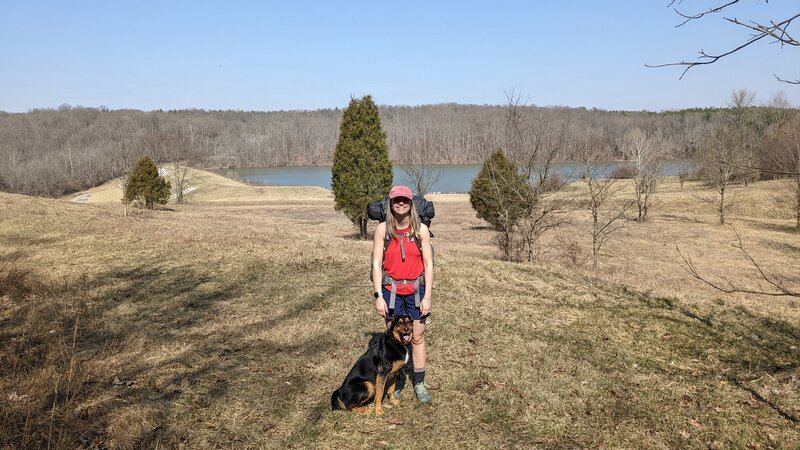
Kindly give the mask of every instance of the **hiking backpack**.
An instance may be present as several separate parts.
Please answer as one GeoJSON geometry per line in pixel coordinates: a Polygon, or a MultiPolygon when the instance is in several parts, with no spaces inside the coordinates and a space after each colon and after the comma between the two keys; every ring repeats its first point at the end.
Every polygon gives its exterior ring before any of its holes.
{"type": "MultiPolygon", "coordinates": [[[[411,280],[398,280],[391,277],[383,271],[381,285],[391,285],[391,292],[389,306],[390,309],[394,309],[396,294],[396,286],[399,284],[414,284],[415,306],[420,307],[419,286],[424,284],[424,272],[417,279],[411,280]]],[[[435,211],[433,202],[427,201],[423,196],[417,195],[413,195],[412,202],[416,210],[421,222],[427,226],[429,230],[430,238],[435,237],[430,230],[431,221],[435,216],[435,211]]],[[[389,198],[386,194],[383,199],[379,201],[369,203],[367,207],[367,212],[369,219],[384,223],[386,219],[386,213],[389,209],[389,198]]],[[[392,239],[387,231],[384,241],[383,249],[384,254],[392,239]]],[[[422,250],[420,240],[416,239],[414,240],[421,254],[422,250]]],[[[370,261],[370,280],[372,280],[372,266],[370,261]]],[[[431,246],[432,256],[434,255],[433,246],[431,246]]],[[[400,254],[404,255],[403,247],[400,254]]],[[[400,234],[400,236],[407,236],[407,234],[400,234]]]]}

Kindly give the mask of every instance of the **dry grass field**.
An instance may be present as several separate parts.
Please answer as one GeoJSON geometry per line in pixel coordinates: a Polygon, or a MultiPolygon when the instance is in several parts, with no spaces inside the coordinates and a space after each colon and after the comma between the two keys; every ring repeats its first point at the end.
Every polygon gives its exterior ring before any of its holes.
{"type": "MultiPolygon", "coordinates": [[[[435,403],[423,408],[408,391],[383,417],[329,411],[329,397],[382,323],[372,310],[368,277],[370,242],[357,240],[350,221],[333,210],[332,195],[323,189],[251,187],[198,171],[189,203],[123,217],[118,195],[97,188],[88,204],[0,193],[0,448],[790,448],[800,448],[800,310],[797,298],[721,294],[689,277],[678,265],[677,244],[708,276],[755,286],[757,272],[734,247],[735,233],[717,222],[702,186],[666,182],[659,191],[649,224],[630,223],[605,248],[596,272],[590,271],[588,211],[575,211],[566,217],[568,223],[544,239],[540,264],[502,262],[492,243],[493,232],[474,216],[466,195],[435,194],[436,274],[432,318],[428,330],[429,376],[435,403]]],[[[800,234],[791,231],[790,210],[776,200],[777,184],[769,181],[738,189],[731,219],[749,251],[767,270],[800,285],[800,234]]]]}

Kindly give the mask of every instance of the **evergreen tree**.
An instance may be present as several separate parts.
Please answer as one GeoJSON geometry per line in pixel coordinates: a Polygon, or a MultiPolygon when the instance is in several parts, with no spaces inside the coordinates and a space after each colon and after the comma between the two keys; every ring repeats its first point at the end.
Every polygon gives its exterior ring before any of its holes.
{"type": "Polygon", "coordinates": [[[487,221],[498,231],[510,232],[515,225],[531,211],[533,199],[532,191],[523,176],[519,174],[517,168],[513,162],[508,159],[502,149],[497,149],[485,160],[479,173],[473,181],[470,193],[470,202],[478,217],[487,221]]]}
{"type": "Polygon", "coordinates": [[[155,203],[162,204],[166,204],[170,196],[171,186],[169,182],[159,175],[158,168],[147,155],[138,161],[128,178],[124,193],[123,202],[127,203],[132,201],[150,210],[155,203]]]}
{"type": "Polygon", "coordinates": [[[332,177],[332,188],[335,200],[335,209],[343,212],[358,228],[362,238],[367,238],[367,225],[368,219],[366,210],[368,203],[382,199],[392,186],[392,165],[389,159],[386,135],[382,128],[378,110],[371,96],[368,95],[360,99],[352,98],[349,105],[343,113],[338,140],[333,156],[332,177]]]}

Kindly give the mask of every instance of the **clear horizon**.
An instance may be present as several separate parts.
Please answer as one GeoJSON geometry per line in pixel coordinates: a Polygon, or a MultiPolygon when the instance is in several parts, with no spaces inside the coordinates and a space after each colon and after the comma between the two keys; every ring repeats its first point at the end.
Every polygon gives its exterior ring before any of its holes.
{"type": "MultiPolygon", "coordinates": [[[[726,106],[732,90],[744,88],[756,93],[756,104],[765,104],[774,92],[783,91],[793,107],[800,105],[800,86],[778,83],[772,74],[793,79],[800,77],[800,56],[796,49],[760,43],[710,65],[693,68],[679,81],[683,67],[648,68],[644,65],[692,60],[700,49],[721,53],[745,41],[748,33],[716,15],[676,28],[681,19],[664,1],[646,2],[628,0],[608,2],[535,3],[511,1],[488,4],[478,1],[391,4],[351,1],[341,4],[262,2],[189,2],[110,4],[95,1],[12,3],[0,6],[0,111],[17,112],[68,105],[111,109],[166,110],[306,111],[346,107],[351,97],[370,94],[380,106],[415,106],[453,103],[465,105],[503,105],[506,91],[515,90],[531,105],[595,108],[604,110],[657,111],[726,106]]],[[[797,12],[791,1],[736,5],[725,14],[745,21],[784,18],[797,12]]],[[[679,5],[685,12],[699,12],[686,2],[679,5]]]]}

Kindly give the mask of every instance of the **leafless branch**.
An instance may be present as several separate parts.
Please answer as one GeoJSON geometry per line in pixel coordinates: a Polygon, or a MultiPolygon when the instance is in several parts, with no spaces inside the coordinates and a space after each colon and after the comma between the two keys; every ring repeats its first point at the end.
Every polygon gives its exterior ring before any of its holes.
{"type": "MultiPolygon", "coordinates": [[[[766,38],[774,39],[771,43],[778,43],[782,46],[787,45],[799,48],[800,42],[789,33],[788,28],[792,22],[800,17],[800,12],[779,22],[771,21],[767,24],[752,21],[744,22],[736,18],[722,17],[725,21],[753,32],[747,40],[729,50],[719,53],[709,53],[701,49],[697,61],[684,61],[654,65],[646,64],[646,67],[655,68],[671,66],[685,66],[684,70],[679,78],[681,80],[692,67],[712,64],[727,56],[738,52],[766,38]]],[[[739,0],[731,0],[731,1],[695,14],[688,14],[673,8],[676,14],[684,20],[675,27],[680,27],[691,21],[698,20],[708,15],[719,13],[735,4],[739,3],[739,0]]],[[[793,84],[800,84],[800,80],[787,80],[774,75],[778,81],[793,84]]],[[[672,0],[668,6],[672,7],[676,2],[672,0]]]]}
{"type": "Polygon", "coordinates": [[[777,79],[777,81],[789,84],[798,85],[800,85],[800,79],[796,80],[790,80],[784,79],[780,77],[775,74],[772,75],[777,79]]]}
{"type": "MultiPolygon", "coordinates": [[[[730,6],[734,4],[739,2],[739,0],[733,0],[723,5],[711,8],[706,11],[691,15],[684,14],[676,8],[674,8],[675,13],[684,18],[685,20],[676,26],[676,28],[682,26],[690,21],[699,19],[707,15],[717,13],[730,6]]],[[[674,0],[669,3],[668,8],[675,4],[675,0],[674,0]]],[[[681,3],[680,1],[677,3],[681,3]]]]}
{"type": "Polygon", "coordinates": [[[745,249],[741,237],[734,227],[733,229],[737,239],[737,243],[732,245],[742,252],[753,267],[758,271],[760,279],[764,281],[771,289],[768,290],[763,288],[759,281],[755,281],[759,285],[759,289],[750,289],[741,287],[736,285],[726,277],[723,277],[726,284],[722,284],[713,281],[701,274],[690,257],[682,252],[677,244],[676,249],[683,262],[677,263],[692,276],[715,289],[725,293],[742,293],[773,296],[783,296],[800,297],[800,291],[788,287],[779,279],[765,271],[762,267],[745,249]]]}
{"type": "Polygon", "coordinates": [[[743,164],[732,163],[731,166],[735,168],[741,169],[747,173],[751,173],[761,172],[781,176],[797,177],[800,173],[793,171],[789,171],[757,165],[743,164]]]}

